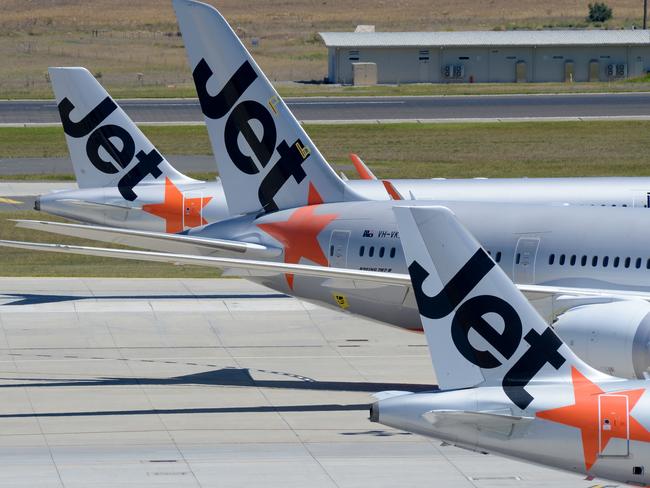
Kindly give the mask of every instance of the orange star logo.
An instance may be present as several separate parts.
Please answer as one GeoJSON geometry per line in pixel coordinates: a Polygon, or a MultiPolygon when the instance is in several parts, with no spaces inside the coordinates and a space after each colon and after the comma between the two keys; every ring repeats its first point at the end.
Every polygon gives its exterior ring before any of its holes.
{"type": "Polygon", "coordinates": [[[537,412],[537,417],[581,429],[585,466],[587,471],[593,466],[599,455],[604,452],[611,438],[618,438],[627,439],[634,440],[650,442],[650,434],[630,413],[645,391],[643,388],[625,391],[607,393],[583,375],[573,366],[572,371],[572,378],[575,401],[573,405],[537,412]]]}
{"type": "MultiPolygon", "coordinates": [[[[304,258],[323,266],[328,266],[327,257],[323,252],[318,241],[318,236],[323,229],[339,215],[331,214],[315,215],[316,206],[306,206],[295,210],[286,222],[278,222],[258,224],[259,228],[283,244],[285,263],[299,263],[300,259],[304,258]]],[[[294,274],[286,274],[287,283],[292,290],[293,288],[294,274]]]]}
{"type": "Polygon", "coordinates": [[[142,206],[143,211],[159,217],[166,220],[166,233],[177,233],[183,231],[185,227],[196,227],[209,223],[202,216],[202,209],[211,201],[212,197],[184,198],[182,193],[174,184],[170,179],[166,177],[165,182],[165,189],[164,202],[156,204],[147,204],[142,206]]]}
{"type": "Polygon", "coordinates": [[[309,183],[308,192],[308,205],[318,205],[324,203],[322,198],[318,191],[316,189],[312,182],[309,183]]]}

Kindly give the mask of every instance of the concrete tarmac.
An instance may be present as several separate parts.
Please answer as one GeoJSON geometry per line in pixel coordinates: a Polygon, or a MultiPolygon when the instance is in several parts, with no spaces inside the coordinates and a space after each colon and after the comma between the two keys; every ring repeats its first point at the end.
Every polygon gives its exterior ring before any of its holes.
{"type": "MultiPolygon", "coordinates": [[[[329,97],[287,98],[286,102],[297,118],[304,122],[316,121],[413,120],[539,118],[592,117],[650,117],[650,93],[605,93],[599,94],[492,95],[483,96],[368,97],[329,97]]],[[[197,99],[132,99],[117,101],[131,117],[137,123],[163,123],[204,122],[197,99]]],[[[5,100],[0,102],[0,124],[61,123],[53,100],[21,101],[5,100]]]]}
{"type": "Polygon", "coordinates": [[[539,487],[587,487],[599,484],[574,475],[445,446],[438,442],[369,423],[367,409],[372,391],[430,388],[436,381],[423,337],[310,305],[241,280],[193,280],[0,278],[0,483],[0,487],[277,487],[539,487]]]}

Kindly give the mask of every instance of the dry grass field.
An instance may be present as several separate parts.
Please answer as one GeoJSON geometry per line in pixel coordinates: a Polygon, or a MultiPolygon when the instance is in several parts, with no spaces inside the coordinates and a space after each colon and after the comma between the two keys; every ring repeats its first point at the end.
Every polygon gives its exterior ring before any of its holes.
{"type": "MultiPolygon", "coordinates": [[[[51,93],[46,78],[47,67],[54,65],[80,65],[88,67],[115,94],[139,94],[151,91],[159,96],[187,95],[190,79],[181,39],[178,35],[170,0],[0,0],[0,93],[0,97],[47,96],[51,93]]],[[[588,0],[550,0],[543,2],[528,0],[490,0],[480,3],[470,0],[358,0],[352,3],[341,0],[271,0],[246,2],[239,0],[207,0],[221,9],[271,80],[318,80],[326,76],[326,50],[316,33],[325,30],[351,31],[358,24],[375,24],[378,30],[441,30],[534,28],[584,26],[588,0]],[[251,48],[252,38],[259,38],[259,47],[251,48]]],[[[606,2],[614,9],[614,19],[605,27],[616,28],[641,24],[642,2],[637,0],[614,0],[606,2]]]]}

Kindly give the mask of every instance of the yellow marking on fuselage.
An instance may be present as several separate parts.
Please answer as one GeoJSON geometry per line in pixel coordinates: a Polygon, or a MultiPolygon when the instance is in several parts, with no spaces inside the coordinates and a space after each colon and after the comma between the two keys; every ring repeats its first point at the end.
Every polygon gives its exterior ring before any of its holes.
{"type": "Polygon", "coordinates": [[[346,296],[343,294],[335,292],[333,292],[333,296],[336,302],[339,306],[340,308],[345,310],[349,307],[349,303],[346,296]]]}

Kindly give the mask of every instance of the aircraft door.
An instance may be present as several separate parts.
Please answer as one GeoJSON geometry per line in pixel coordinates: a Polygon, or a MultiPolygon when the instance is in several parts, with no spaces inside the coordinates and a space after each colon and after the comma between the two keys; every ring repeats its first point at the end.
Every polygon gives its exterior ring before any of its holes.
{"type": "Polygon", "coordinates": [[[540,240],[539,238],[520,238],[517,244],[515,252],[515,259],[513,272],[513,276],[515,283],[522,284],[533,284],[535,279],[535,262],[540,240]]]}
{"type": "Polygon", "coordinates": [[[191,228],[201,226],[203,223],[202,213],[203,207],[203,193],[199,191],[189,191],[183,193],[183,228],[191,228]]]}
{"type": "Polygon", "coordinates": [[[625,456],[629,455],[629,411],[628,407],[629,400],[626,395],[607,394],[603,394],[598,397],[599,403],[599,456],[625,456]]]}
{"type": "Polygon", "coordinates": [[[347,254],[350,232],[346,231],[334,230],[331,235],[328,255],[329,257],[329,266],[332,267],[345,268],[347,264],[347,254]]]}

